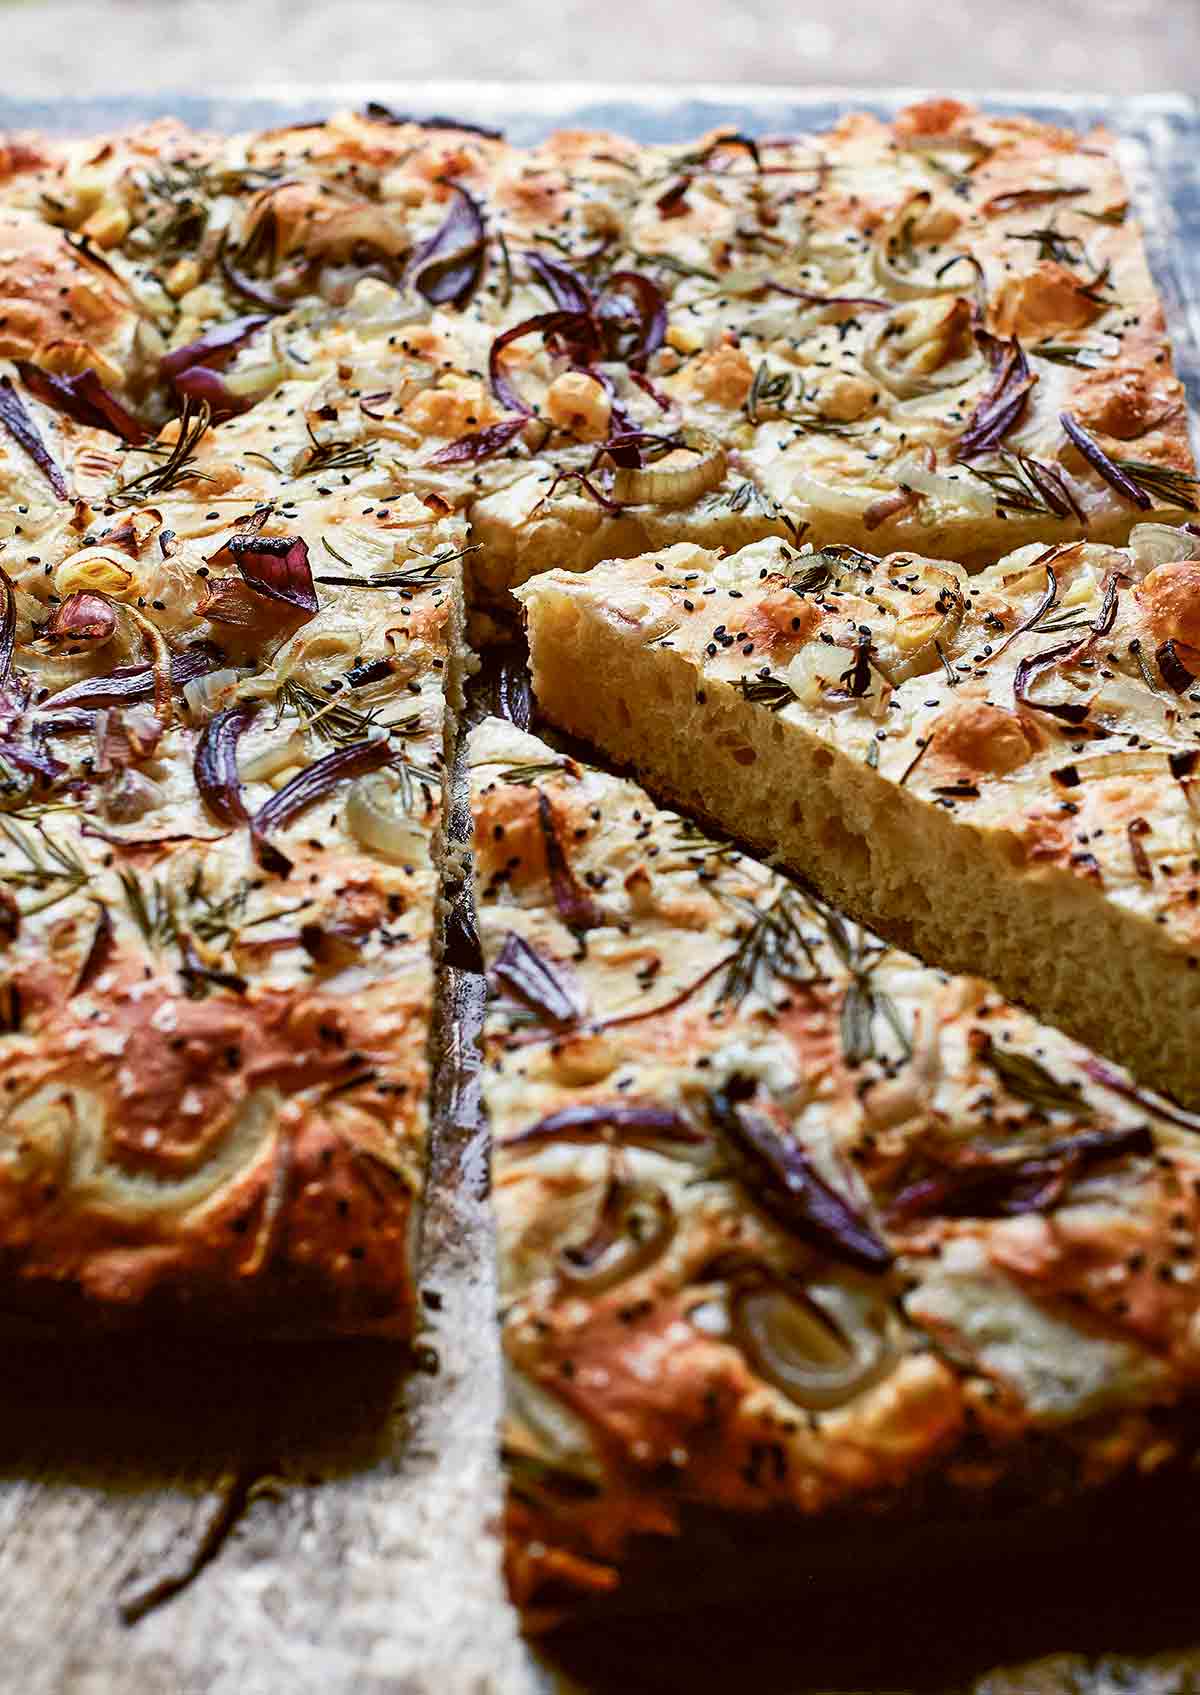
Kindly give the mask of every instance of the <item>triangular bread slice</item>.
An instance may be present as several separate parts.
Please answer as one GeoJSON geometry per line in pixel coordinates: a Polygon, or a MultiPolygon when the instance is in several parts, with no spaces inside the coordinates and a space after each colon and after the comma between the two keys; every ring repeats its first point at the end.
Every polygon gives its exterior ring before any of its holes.
{"type": "Polygon", "coordinates": [[[1200,540],[1186,530],[1144,525],[1122,551],[1091,544],[1023,548],[976,576],[905,552],[879,559],[848,547],[809,552],[766,541],[725,558],[683,546],[579,575],[551,571],[519,590],[528,621],[536,695],[547,717],[635,770],[656,792],[701,814],[808,879],[825,897],[930,961],[988,976],[1001,990],[1185,1101],[1200,1101],[1200,853],[1193,781],[1200,759],[1200,540]]]}

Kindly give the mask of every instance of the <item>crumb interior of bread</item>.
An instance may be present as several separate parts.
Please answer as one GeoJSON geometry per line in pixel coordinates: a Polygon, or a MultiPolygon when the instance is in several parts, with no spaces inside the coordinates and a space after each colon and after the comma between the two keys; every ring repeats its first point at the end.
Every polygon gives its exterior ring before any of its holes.
{"type": "Polygon", "coordinates": [[[535,691],[541,709],[556,725],[593,743],[627,767],[663,799],[699,813],[762,856],[799,873],[831,902],[930,963],[991,980],[1008,998],[1025,1003],[1081,1041],[1118,1059],[1155,1088],[1168,1076],[1179,1099],[1200,1105],[1200,1053],[1187,1036],[1200,1012],[1200,961],[1164,944],[1150,924],[1103,900],[1070,873],[1042,868],[1026,872],[1021,844],[1013,835],[973,830],[762,707],[746,702],[732,686],[705,678],[682,656],[625,636],[599,611],[548,586],[527,603],[535,691]]]}

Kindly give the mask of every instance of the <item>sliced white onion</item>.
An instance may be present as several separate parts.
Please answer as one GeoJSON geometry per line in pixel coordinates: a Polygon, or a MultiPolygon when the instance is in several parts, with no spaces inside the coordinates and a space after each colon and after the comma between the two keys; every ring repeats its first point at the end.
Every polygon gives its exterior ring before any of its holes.
{"type": "Polygon", "coordinates": [[[535,1446],[539,1456],[586,1477],[598,1480],[603,1472],[593,1446],[590,1430],[581,1418],[514,1365],[507,1363],[505,1374],[506,1422],[535,1446]]]}
{"type": "Polygon", "coordinates": [[[346,825],[358,844],[371,852],[398,863],[410,863],[416,853],[423,852],[426,837],[400,809],[395,782],[381,771],[358,779],[351,785],[346,802],[346,825]]]}
{"type": "Polygon", "coordinates": [[[182,693],[191,716],[198,720],[206,720],[231,702],[232,697],[240,682],[250,672],[231,668],[222,668],[193,678],[184,685],[182,693]]]}
{"type": "Polygon", "coordinates": [[[912,300],[952,292],[956,284],[935,276],[923,277],[912,271],[899,269],[892,258],[892,246],[900,237],[905,221],[913,216],[919,202],[928,205],[932,198],[928,191],[920,191],[913,195],[880,227],[875,239],[874,266],[877,277],[893,294],[904,300],[912,300]]]}
{"type": "Polygon", "coordinates": [[[897,1359],[887,1309],[876,1299],[841,1284],[812,1285],[796,1293],[774,1286],[752,1287],[742,1292],[733,1303],[738,1337],[754,1368],[798,1405],[814,1411],[830,1410],[851,1400],[886,1374],[897,1359]]]}
{"type": "Polygon", "coordinates": [[[1131,561],[1138,569],[1133,573],[1139,581],[1151,569],[1161,564],[1200,557],[1200,538],[1169,525],[1160,523],[1146,523],[1134,526],[1130,533],[1128,547],[1131,561]]]}
{"type": "MultiPolygon", "coordinates": [[[[913,362],[924,344],[919,342],[909,352],[909,358],[904,367],[891,363],[886,356],[890,344],[898,341],[897,326],[901,321],[897,313],[877,321],[868,334],[861,353],[862,365],[876,381],[901,400],[916,399],[962,385],[977,374],[982,358],[975,349],[964,357],[923,370],[913,369],[913,362]]],[[[948,303],[951,310],[958,309],[959,301],[948,303]]]]}
{"type": "Polygon", "coordinates": [[[994,502],[987,487],[964,471],[952,475],[931,470],[915,455],[909,455],[889,466],[889,473],[899,486],[936,498],[948,504],[964,507],[980,516],[989,517],[994,510],[994,502]]]}
{"type": "Polygon", "coordinates": [[[862,517],[870,506],[879,498],[881,490],[856,488],[853,484],[836,488],[813,477],[803,470],[798,470],[792,476],[791,491],[816,511],[857,518],[862,517]]]}
{"type": "Polygon", "coordinates": [[[663,461],[641,468],[616,470],[613,484],[613,499],[621,504],[650,504],[673,506],[688,504],[718,487],[724,479],[726,468],[725,450],[708,432],[689,426],[682,431],[686,452],[672,452],[663,461]]]}
{"type": "Polygon", "coordinates": [[[244,782],[267,781],[284,771],[307,761],[306,739],[303,731],[298,730],[280,741],[272,743],[245,759],[239,759],[239,772],[244,782]]]}

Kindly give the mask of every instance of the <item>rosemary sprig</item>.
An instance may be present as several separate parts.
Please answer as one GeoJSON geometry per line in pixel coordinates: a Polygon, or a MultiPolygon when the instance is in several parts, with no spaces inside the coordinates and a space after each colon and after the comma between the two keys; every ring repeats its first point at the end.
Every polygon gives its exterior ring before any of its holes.
{"type": "Polygon", "coordinates": [[[368,445],[345,440],[319,441],[310,426],[306,426],[310,444],[295,469],[295,476],[307,476],[317,472],[354,470],[369,468],[373,461],[373,451],[368,445]]]}
{"type": "Polygon", "coordinates": [[[737,904],[747,910],[752,920],[725,972],[717,996],[718,1006],[730,1002],[739,1006],[755,988],[776,980],[794,983],[813,982],[820,974],[816,958],[801,927],[805,909],[798,891],[786,888],[767,907],[757,908],[735,896],[737,904]]]}
{"type": "Polygon", "coordinates": [[[361,741],[371,734],[376,724],[378,707],[363,712],[348,705],[337,694],[324,699],[311,690],[289,678],[282,684],[277,695],[277,724],[287,710],[293,712],[307,730],[316,732],[330,742],[345,744],[361,741]]]}
{"type": "Polygon", "coordinates": [[[89,881],[89,871],[74,848],[51,837],[39,821],[34,822],[33,831],[27,830],[9,815],[0,815],[0,829],[29,862],[25,867],[0,867],[0,882],[33,891],[34,897],[21,907],[22,916],[29,916],[49,909],[74,893],[89,881]]]}
{"type": "Polygon", "coordinates": [[[1128,459],[1114,459],[1112,463],[1146,493],[1161,504],[1175,506],[1191,511],[1197,510],[1196,491],[1200,484],[1200,479],[1174,467],[1128,459]]]}
{"type": "Polygon", "coordinates": [[[1053,219],[1047,225],[1011,235],[1010,239],[1037,244],[1037,259],[1055,261],[1069,268],[1082,263],[1085,257],[1084,245],[1080,237],[1059,230],[1053,219]]]}
{"type": "Polygon", "coordinates": [[[148,945],[155,947],[166,945],[176,940],[179,932],[173,894],[165,884],[157,879],[144,882],[126,868],[118,873],[125,900],[131,916],[148,945]]]}
{"type": "Polygon", "coordinates": [[[1028,351],[1036,357],[1061,365],[1088,369],[1095,368],[1103,362],[1104,356],[1100,349],[1066,343],[1058,343],[1048,340],[1031,346],[1028,351]]]}
{"type": "Polygon", "coordinates": [[[534,786],[543,778],[558,775],[575,775],[570,762],[543,761],[516,765],[505,768],[497,773],[497,780],[505,785],[524,786],[534,786]]]}
{"type": "Polygon", "coordinates": [[[985,1032],[977,1032],[973,1045],[977,1057],[993,1071],[1009,1093],[1040,1111],[1067,1110],[1081,1117],[1093,1117],[1092,1110],[1076,1089],[1059,1081],[1032,1055],[1004,1051],[996,1048],[985,1032]]]}
{"type": "Polygon", "coordinates": [[[779,711],[799,698],[786,680],[766,672],[751,679],[743,677],[738,680],[738,687],[743,699],[750,703],[766,705],[771,711],[779,711]]]}
{"type": "MultiPolygon", "coordinates": [[[[429,588],[444,580],[441,575],[444,567],[480,549],[482,544],[474,543],[460,548],[441,551],[399,571],[362,576],[319,576],[316,581],[328,585],[379,588],[391,588],[415,591],[429,588]]],[[[321,540],[327,552],[341,564],[352,567],[353,562],[340,553],[324,535],[321,540]]]]}
{"type": "Polygon", "coordinates": [[[213,481],[212,477],[195,469],[195,452],[200,442],[211,426],[211,408],[203,401],[196,405],[190,398],[185,400],[178,422],[177,440],[167,449],[156,444],[136,450],[147,453],[166,453],[163,464],[153,466],[118,487],[111,499],[118,504],[138,504],[147,497],[169,492],[183,481],[213,481]]]}

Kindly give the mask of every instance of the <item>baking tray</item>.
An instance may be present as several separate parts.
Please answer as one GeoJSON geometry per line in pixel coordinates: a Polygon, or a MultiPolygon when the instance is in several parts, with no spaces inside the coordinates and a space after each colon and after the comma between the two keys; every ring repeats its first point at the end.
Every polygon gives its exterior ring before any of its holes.
{"type": "MultiPolygon", "coordinates": [[[[481,1005],[481,980],[456,970],[447,988],[446,1041],[457,1050],[439,1089],[421,1273],[429,1326],[421,1372],[379,1343],[240,1349],[181,1342],[32,1344],[6,1350],[0,1409],[0,1690],[30,1695],[430,1695],[533,1695],[534,1690],[646,1695],[745,1688],[761,1695],[896,1689],[1180,1694],[1200,1688],[1200,1622],[1189,1572],[1200,1512],[1172,1483],[1123,1502],[1092,1503],[1046,1526],[938,1527],[894,1552],[886,1578],[859,1568],[852,1545],[822,1580],[818,1545],[782,1568],[764,1529],[697,1524],[694,1542],[672,1552],[660,1611],[618,1614],[529,1650],[502,1595],[495,1531],[501,1497],[493,1450],[500,1399],[491,1238],[473,1042],[481,1005]]],[[[57,102],[0,100],[0,128],[88,134],[163,115],[220,131],[314,120],[372,98],[416,114],[443,112],[501,126],[514,141],[530,142],[563,125],[609,127],[645,140],[683,141],[719,123],[759,132],[822,129],[850,108],[888,113],[930,91],[437,83],[114,96],[57,102]]],[[[976,99],[1079,128],[1102,121],[1118,134],[1193,411],[1200,401],[1200,107],[1188,96],[1097,97],[994,92],[976,99]]]]}

